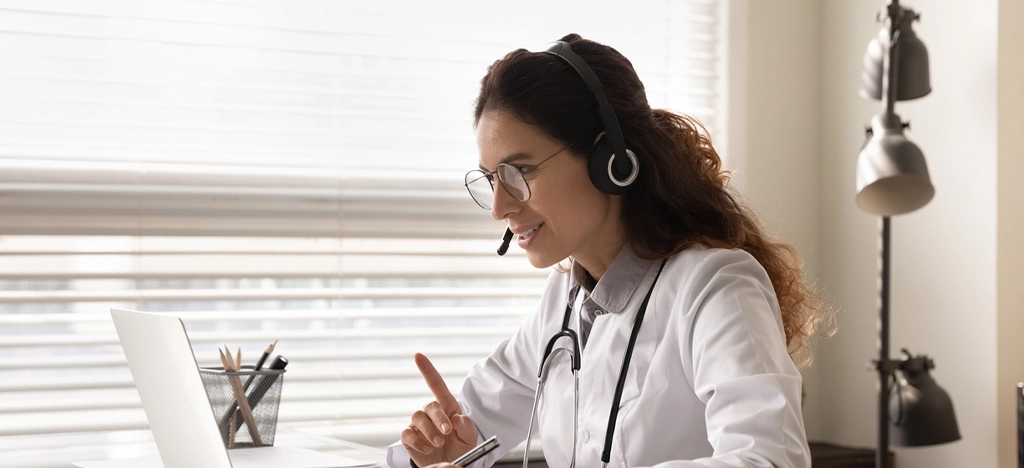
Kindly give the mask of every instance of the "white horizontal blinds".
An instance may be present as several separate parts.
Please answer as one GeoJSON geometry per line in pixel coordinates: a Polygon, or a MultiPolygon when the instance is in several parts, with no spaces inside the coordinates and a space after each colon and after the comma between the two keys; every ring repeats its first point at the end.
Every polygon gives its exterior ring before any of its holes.
{"type": "MultiPolygon", "coordinates": [[[[540,295],[545,272],[534,269],[515,251],[500,261],[494,259],[494,240],[460,240],[149,237],[91,236],[5,236],[0,239],[0,401],[0,450],[6,453],[0,466],[18,466],[47,452],[52,457],[54,439],[80,438],[69,434],[146,429],[146,421],[107,310],[120,307],[171,313],[184,319],[200,366],[218,366],[217,346],[242,347],[244,361],[251,364],[269,343],[280,340],[275,351],[290,359],[279,420],[286,425],[378,445],[394,439],[412,411],[422,405],[430,395],[410,359],[415,352],[427,352],[451,385],[457,388],[469,367],[512,333],[540,295]]],[[[70,446],[67,461],[82,456],[78,446],[70,446]]],[[[96,443],[112,443],[111,435],[95,434],[96,443]]]]}
{"type": "Polygon", "coordinates": [[[533,270],[516,247],[500,261],[493,253],[503,228],[470,200],[462,184],[463,173],[478,164],[470,114],[480,79],[492,61],[518,46],[532,48],[572,32],[613,45],[632,60],[647,87],[651,104],[697,115],[714,130],[717,3],[692,1],[580,2],[520,2],[505,8],[483,2],[348,2],[301,0],[146,1],[0,0],[0,195],[0,467],[58,466],[131,439],[146,424],[107,311],[112,306],[173,313],[184,318],[201,365],[216,365],[214,347],[241,346],[249,363],[273,340],[290,360],[280,418],[289,425],[377,444],[391,440],[428,395],[409,358],[416,350],[430,354],[455,388],[471,364],[508,336],[537,301],[546,271],[533,270]]]}
{"type": "Polygon", "coordinates": [[[0,181],[6,192],[0,203],[0,233],[41,233],[231,235],[378,235],[382,230],[399,235],[482,235],[486,221],[461,192],[460,173],[474,161],[468,106],[482,67],[447,47],[421,58],[400,45],[418,43],[413,38],[384,40],[349,30],[354,25],[371,30],[392,24],[391,17],[321,11],[318,2],[292,8],[200,2],[42,1],[9,2],[0,19],[0,46],[6,66],[0,76],[0,123],[0,181]]]}

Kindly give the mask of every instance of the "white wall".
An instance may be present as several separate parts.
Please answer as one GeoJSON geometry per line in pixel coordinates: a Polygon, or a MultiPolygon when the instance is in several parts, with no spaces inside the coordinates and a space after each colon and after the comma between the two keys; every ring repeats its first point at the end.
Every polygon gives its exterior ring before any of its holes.
{"type": "MultiPolygon", "coordinates": [[[[819,263],[818,228],[816,213],[820,211],[817,180],[820,169],[819,149],[820,143],[820,79],[817,72],[821,50],[820,41],[808,39],[819,36],[820,5],[814,0],[743,1],[731,1],[730,61],[729,86],[727,92],[728,114],[745,117],[731,120],[728,127],[730,168],[736,171],[733,183],[745,196],[772,233],[796,246],[805,262],[805,271],[813,278],[819,263]]],[[[816,367],[804,370],[807,399],[804,407],[806,428],[812,434],[817,432],[816,417],[820,393],[817,389],[816,367]]]]}
{"type": "MultiPolygon", "coordinates": [[[[1009,454],[1008,419],[999,424],[1008,390],[1004,384],[1020,371],[1024,274],[1024,250],[1016,246],[1024,236],[1024,223],[1019,206],[1024,197],[1019,178],[1024,166],[1020,84],[999,83],[996,74],[1021,77],[1021,51],[1010,52],[1007,44],[1022,44],[1020,32],[1003,31],[1016,26],[1005,21],[1000,29],[1000,0],[961,2],[918,0],[911,5],[923,14],[915,28],[930,52],[933,93],[916,101],[897,103],[896,112],[913,124],[907,136],[924,150],[937,193],[924,209],[892,219],[892,357],[903,347],[931,356],[937,364],[932,376],[949,392],[955,404],[963,440],[942,446],[896,450],[900,468],[997,466],[997,453],[1009,454]],[[997,258],[1000,290],[997,297],[997,258]]],[[[744,143],[729,142],[731,148],[743,148],[744,191],[768,223],[798,247],[808,264],[807,272],[822,285],[838,310],[839,334],[817,345],[815,365],[804,374],[809,397],[804,415],[811,439],[868,447],[875,446],[876,377],[866,366],[877,355],[877,220],[854,206],[855,166],[866,122],[882,108],[880,102],[863,99],[857,94],[864,48],[881,26],[873,21],[884,0],[795,0],[764,2],[736,0],[747,8],[745,47],[733,47],[746,52],[746,81],[739,98],[745,100],[744,143]]],[[[1003,8],[1014,7],[1021,18],[1019,0],[1002,0],[1003,8]]]]}

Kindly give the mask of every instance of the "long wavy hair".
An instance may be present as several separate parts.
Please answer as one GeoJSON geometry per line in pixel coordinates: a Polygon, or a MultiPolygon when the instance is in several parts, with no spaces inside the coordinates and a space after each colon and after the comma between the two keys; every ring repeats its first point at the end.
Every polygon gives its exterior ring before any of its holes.
{"type": "MultiPolygon", "coordinates": [[[[634,188],[622,196],[622,218],[629,244],[639,258],[663,259],[696,245],[712,248],[741,249],[751,254],[767,272],[779,302],[789,354],[798,365],[808,365],[811,359],[807,340],[831,313],[829,306],[804,282],[800,259],[791,245],[770,239],[755,216],[728,187],[729,178],[705,128],[692,118],[649,106],[644,87],[628,59],[610,47],[571,34],[562,38],[593,70],[603,85],[604,91],[617,116],[627,146],[638,155],[640,170],[634,188]]],[[[575,142],[570,149],[576,156],[591,154],[590,144],[604,129],[597,110],[597,102],[580,77],[564,60],[552,54],[519,49],[494,62],[483,79],[475,107],[474,122],[478,123],[484,111],[507,111],[562,142],[575,142]]]]}

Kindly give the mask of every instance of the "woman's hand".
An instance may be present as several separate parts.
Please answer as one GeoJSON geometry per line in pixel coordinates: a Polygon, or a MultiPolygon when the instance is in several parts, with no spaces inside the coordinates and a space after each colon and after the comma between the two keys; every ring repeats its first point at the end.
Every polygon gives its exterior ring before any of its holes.
{"type": "Polygon", "coordinates": [[[438,467],[453,466],[447,463],[466,453],[476,445],[478,436],[476,427],[470,418],[462,414],[462,408],[454,396],[449,390],[443,379],[426,356],[417,353],[414,359],[429,388],[435,397],[435,401],[428,403],[423,410],[415,412],[412,416],[410,425],[401,432],[401,441],[415,463],[421,467],[441,463],[438,467]]]}

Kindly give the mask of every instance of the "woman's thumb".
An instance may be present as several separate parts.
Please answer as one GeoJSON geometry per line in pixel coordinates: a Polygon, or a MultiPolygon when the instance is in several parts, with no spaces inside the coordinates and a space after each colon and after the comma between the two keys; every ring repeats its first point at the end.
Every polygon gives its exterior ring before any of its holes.
{"type": "Polygon", "coordinates": [[[476,426],[470,418],[461,414],[457,414],[451,418],[456,435],[459,441],[467,444],[471,447],[475,446],[478,438],[478,432],[476,426]]]}

